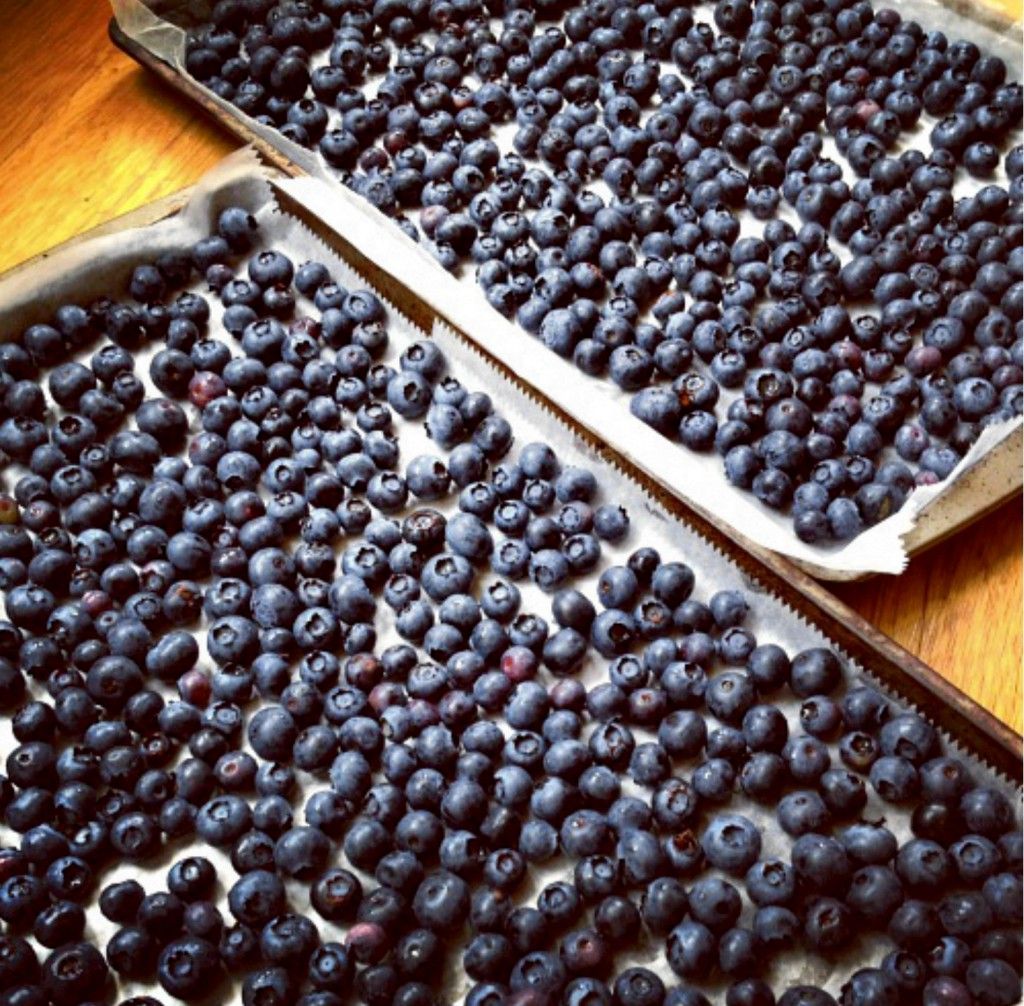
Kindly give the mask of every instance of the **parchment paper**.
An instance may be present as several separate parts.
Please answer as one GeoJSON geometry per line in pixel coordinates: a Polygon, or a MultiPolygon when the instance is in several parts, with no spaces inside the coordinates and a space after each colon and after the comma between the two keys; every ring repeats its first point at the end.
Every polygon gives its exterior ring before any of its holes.
{"type": "MultiPolygon", "coordinates": [[[[467,268],[458,279],[443,269],[426,249],[414,242],[392,222],[343,185],[320,155],[287,140],[274,129],[262,126],[207,90],[208,97],[286,154],[309,175],[329,182],[330,192],[317,200],[319,213],[331,212],[332,222],[370,258],[585,425],[677,495],[742,532],[750,541],[799,560],[820,575],[844,578],[871,572],[900,573],[907,563],[906,539],[923,515],[935,514],[933,534],[939,535],[1021,482],[1021,417],[987,427],[946,481],[916,490],[901,510],[848,543],[805,544],[794,535],[790,517],[765,508],[749,493],[735,489],[725,477],[720,457],[698,454],[668,440],[630,415],[629,396],[609,380],[588,378],[490,307],[467,268]]],[[[1021,54],[1018,31],[1002,32],[964,17],[933,0],[917,0],[899,5],[903,16],[916,17],[927,27],[940,26],[952,38],[961,33],[1003,57],[1020,78],[1021,54]]],[[[185,32],[155,16],[141,0],[111,0],[123,31],[184,74],[185,32]]],[[[509,149],[512,126],[505,126],[495,136],[503,149],[509,149]]],[[[696,5],[695,14],[712,23],[709,4],[696,5]]],[[[308,199],[316,190],[300,180],[293,186],[308,199]]],[[[981,184],[967,178],[957,183],[965,192],[981,184]]],[[[825,153],[848,169],[827,140],[825,153]]],[[[913,135],[923,138],[927,129],[925,115],[913,135]]],[[[779,215],[795,221],[793,211],[783,203],[779,215]]],[[[915,547],[928,540],[928,530],[914,536],[915,547]]],[[[718,413],[734,395],[725,392],[718,413]]],[[[846,250],[837,243],[833,248],[843,257],[846,250]]],[[[747,229],[751,222],[748,214],[741,214],[747,229]]]]}
{"type": "MultiPolygon", "coordinates": [[[[182,214],[160,223],[77,244],[58,251],[34,267],[0,281],[0,336],[7,336],[44,317],[63,299],[83,301],[100,293],[116,295],[135,264],[151,260],[158,252],[186,246],[208,232],[220,209],[229,204],[246,205],[260,220],[261,246],[275,246],[298,263],[312,258],[326,263],[335,279],[350,289],[369,286],[298,221],[279,210],[265,175],[250,150],[241,150],[205,176],[182,214]]],[[[467,343],[440,324],[431,334],[445,352],[451,373],[470,389],[486,390],[515,429],[512,457],[529,441],[542,439],[554,446],[562,463],[590,466],[599,480],[598,501],[626,505],[633,523],[625,540],[617,546],[604,545],[601,567],[624,560],[640,544],[656,547],[665,560],[686,560],[696,572],[695,597],[703,601],[725,587],[743,590],[752,606],[746,625],[761,643],[777,642],[791,654],[808,647],[835,644],[756,581],[749,581],[735,564],[691,528],[670,515],[638,485],[588,450],[568,426],[502,377],[467,343]]],[[[842,984],[857,967],[877,962],[890,947],[882,936],[861,934],[850,950],[832,961],[800,950],[778,957],[766,974],[778,993],[790,984],[814,982],[838,996],[842,984]]],[[[100,876],[100,885],[135,876],[149,892],[164,888],[166,868],[183,855],[202,854],[218,867],[217,901],[230,924],[225,894],[236,875],[224,853],[191,840],[168,842],[160,859],[143,867],[124,862],[100,876]]],[[[754,820],[764,831],[763,857],[787,858],[790,841],[774,823],[774,808],[756,804],[739,794],[728,806],[754,820]]],[[[659,973],[668,986],[679,983],[664,958],[664,941],[645,939],[615,960],[619,969],[642,963],[659,973]]],[[[451,1006],[461,1002],[472,984],[461,970],[461,939],[455,939],[439,1003],[451,1006]]],[[[306,913],[317,922],[322,940],[343,940],[348,927],[321,920],[309,907],[307,882],[286,881],[291,909],[306,913]]],[[[426,437],[421,424],[397,419],[402,467],[418,453],[445,454],[426,437]]],[[[426,337],[388,303],[389,345],[384,360],[393,364],[409,342],[426,337]]],[[[517,894],[520,903],[528,903],[546,883],[571,876],[572,863],[561,857],[539,868],[531,868],[529,881],[517,894]]],[[[981,781],[997,786],[1019,803],[1019,794],[1011,783],[945,736],[944,748],[963,757],[981,781]]],[[[907,810],[881,803],[872,793],[864,818],[884,817],[901,841],[910,836],[907,810]]],[[[293,802],[296,824],[304,823],[302,808],[311,793],[327,787],[326,774],[298,773],[298,792],[293,802]]],[[[86,936],[102,949],[116,929],[91,904],[86,936]]],[[[529,582],[521,584],[523,608],[550,620],[550,600],[529,582]]],[[[389,609],[380,603],[377,614],[378,650],[398,640],[389,609]]],[[[607,678],[607,662],[591,652],[579,677],[589,687],[607,678]]],[[[797,699],[774,699],[790,721],[791,736],[800,735],[797,699]]],[[[208,1004],[240,1001],[239,981],[210,995],[208,1004]]],[[[210,335],[232,341],[220,326],[221,308],[216,298],[211,298],[210,335]]],[[[147,366],[157,346],[141,351],[135,370],[155,395],[147,366]]],[[[0,753],[7,754],[15,744],[8,717],[0,721],[0,753]]],[[[126,981],[118,987],[122,997],[156,991],[151,986],[126,981]]],[[[674,759],[673,774],[687,778],[700,759],[674,759]]],[[[861,668],[847,658],[847,682],[873,681],[861,668]]],[[[593,599],[598,571],[572,582],[593,599]]],[[[201,651],[199,666],[212,666],[205,649],[205,618],[196,631],[201,651]]],[[[456,510],[454,496],[432,505],[448,515],[456,510]]],[[[0,843],[17,844],[17,836],[0,824],[0,843]]],[[[197,409],[186,403],[193,434],[199,427],[197,409]]],[[[706,991],[719,1002],[725,985],[713,982],[706,991]]],[[[339,847],[329,862],[350,867],[339,847]]],[[[357,870],[367,892],[375,886],[373,879],[357,870]]],[[[753,909],[745,900],[742,924],[750,921],[753,909]]],[[[176,697],[170,687],[150,681],[169,698],[176,697]]],[[[626,777],[623,792],[640,792],[626,777]]],[[[644,730],[635,730],[638,742],[651,738],[644,730]]],[[[479,587],[494,577],[481,575],[479,587]]],[[[250,716],[259,699],[245,710],[250,716]]],[[[833,745],[833,764],[840,764],[833,745]]]]}

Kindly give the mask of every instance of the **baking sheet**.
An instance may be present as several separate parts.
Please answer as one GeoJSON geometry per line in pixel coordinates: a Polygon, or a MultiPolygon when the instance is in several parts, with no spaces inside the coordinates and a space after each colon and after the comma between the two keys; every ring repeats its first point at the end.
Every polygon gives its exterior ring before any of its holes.
{"type": "MultiPolygon", "coordinates": [[[[208,232],[221,207],[242,204],[258,216],[262,243],[281,249],[297,263],[311,257],[327,264],[336,280],[351,288],[368,285],[295,218],[280,212],[264,173],[249,150],[231,156],[202,180],[183,212],[173,218],[60,249],[33,267],[0,280],[0,334],[8,335],[46,316],[59,302],[115,292],[114,282],[127,279],[133,266],[166,250],[185,247],[208,232]]],[[[603,546],[604,564],[620,562],[641,543],[657,548],[666,560],[682,559],[692,566],[698,578],[693,596],[706,601],[717,589],[743,589],[752,605],[746,624],[761,642],[777,642],[791,653],[807,647],[830,644],[825,635],[758,583],[749,580],[731,560],[690,527],[668,514],[648,493],[595,453],[564,423],[496,371],[475,348],[440,324],[429,334],[443,347],[450,371],[469,388],[487,390],[516,430],[512,456],[527,442],[540,438],[554,445],[563,464],[589,465],[599,479],[598,501],[626,505],[633,523],[628,537],[617,546],[603,546]]],[[[799,950],[776,959],[768,975],[778,991],[790,984],[813,982],[837,996],[844,980],[856,967],[879,959],[887,946],[883,938],[861,934],[851,951],[832,961],[799,950]]],[[[218,903],[229,920],[225,893],[234,872],[227,857],[219,851],[177,839],[144,868],[123,862],[101,876],[102,885],[135,876],[151,892],[163,887],[166,868],[178,857],[196,852],[209,857],[219,871],[218,903]]],[[[773,824],[772,810],[736,798],[729,808],[745,813],[765,829],[763,856],[785,855],[789,842],[773,824]]],[[[642,963],[658,972],[668,985],[678,982],[665,961],[663,940],[647,940],[616,959],[619,967],[642,963]]],[[[388,304],[389,345],[384,359],[393,362],[409,342],[425,336],[388,304]]],[[[571,863],[562,857],[532,872],[528,883],[517,893],[520,904],[532,899],[544,884],[571,875],[571,863]]],[[[401,464],[420,452],[444,454],[428,439],[420,424],[395,419],[400,428],[401,464]]],[[[471,984],[460,969],[461,954],[452,952],[441,1001],[452,1006],[462,1001],[471,984]]],[[[1000,787],[1019,803],[1020,796],[1013,784],[945,737],[946,747],[968,760],[979,780],[1000,787]]],[[[864,817],[884,817],[901,840],[909,835],[907,811],[881,803],[872,795],[864,817]]],[[[302,823],[302,806],[311,793],[326,786],[326,773],[316,776],[298,771],[299,791],[295,801],[296,823],[302,823]]],[[[88,910],[87,938],[102,947],[117,928],[102,917],[93,903],[88,910]]],[[[548,617],[550,600],[530,583],[521,583],[524,609],[548,617]]],[[[397,640],[389,610],[381,603],[376,616],[379,649],[397,640]]],[[[606,663],[591,651],[580,677],[588,687],[606,678],[606,663]]],[[[286,881],[292,909],[309,913],[307,882],[286,881]]],[[[315,917],[323,940],[343,939],[347,928],[315,917]]],[[[138,355],[137,371],[151,393],[157,393],[148,379],[148,362],[157,347],[148,347],[138,355]]],[[[798,701],[785,697],[778,703],[788,717],[792,735],[798,734],[798,701]]],[[[239,982],[212,993],[207,1002],[239,1001],[239,982]]],[[[0,751],[7,752],[14,744],[9,717],[0,721],[0,751]]],[[[155,991],[151,986],[126,981],[118,988],[122,997],[155,991]]],[[[221,335],[219,301],[211,297],[211,335],[221,335]]],[[[675,759],[673,774],[688,777],[698,760],[675,759]]],[[[872,680],[861,668],[848,661],[847,681],[872,680]]],[[[597,572],[573,583],[594,597],[597,572]]],[[[197,632],[202,654],[199,666],[210,666],[204,643],[205,619],[197,632]]],[[[0,843],[15,843],[18,837],[0,825],[0,843]]],[[[198,429],[198,410],[186,403],[193,433],[198,429]]],[[[455,509],[452,498],[432,505],[449,514],[455,509]]],[[[330,862],[345,864],[344,854],[336,849],[330,862]]],[[[150,684],[171,697],[172,689],[158,682],[150,684]]],[[[724,984],[710,984],[709,994],[722,993],[724,984]]],[[[629,779],[623,779],[624,792],[636,791],[629,779]]],[[[753,914],[745,898],[743,922],[753,914]]],[[[649,739],[643,730],[635,730],[638,741],[649,739]]],[[[360,874],[368,891],[374,881],[360,874]]]]}
{"type": "MultiPolygon", "coordinates": [[[[646,473],[708,515],[731,525],[752,542],[796,559],[817,576],[847,580],[866,573],[900,573],[908,561],[908,548],[920,548],[1015,492],[1021,487],[1022,418],[987,427],[948,479],[937,485],[916,490],[901,510],[848,543],[805,544],[794,535],[790,517],[761,506],[751,494],[730,486],[718,455],[700,455],[670,441],[631,415],[628,394],[608,380],[587,378],[573,364],[538,346],[536,340],[492,309],[467,268],[460,279],[445,271],[425,248],[412,241],[395,224],[341,184],[320,155],[286,140],[274,129],[262,126],[204,88],[209,99],[285,154],[309,175],[329,182],[331,194],[323,197],[323,211],[332,210],[332,222],[380,267],[395,276],[460,329],[567,410],[586,427],[624,453],[646,473]]],[[[115,16],[125,33],[184,74],[185,31],[155,16],[141,0],[112,0],[115,16]]],[[[1020,77],[1019,31],[1003,32],[967,19],[932,0],[918,0],[900,5],[902,15],[916,17],[926,26],[938,24],[951,35],[967,33],[985,48],[1002,56],[1020,77]]],[[[494,138],[507,150],[513,126],[504,126],[494,138]]],[[[696,5],[695,14],[711,23],[710,4],[696,5]]],[[[967,178],[957,181],[964,192],[981,184],[967,178]]],[[[718,412],[724,416],[724,406],[736,394],[724,391],[718,412]]],[[[779,215],[795,221],[793,211],[783,203],[779,215]]],[[[928,116],[924,116],[915,133],[926,132],[928,116]]],[[[836,242],[833,249],[843,258],[846,249],[836,242]]],[[[835,155],[828,138],[825,153],[835,155]]],[[[740,214],[749,228],[750,215],[740,214]]]]}

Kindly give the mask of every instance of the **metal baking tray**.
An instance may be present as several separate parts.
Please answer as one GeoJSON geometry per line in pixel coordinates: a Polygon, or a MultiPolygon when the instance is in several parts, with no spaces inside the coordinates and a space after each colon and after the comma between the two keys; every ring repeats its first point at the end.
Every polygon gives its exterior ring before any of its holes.
{"type": "MultiPolygon", "coordinates": [[[[266,176],[277,210],[306,231],[317,246],[357,273],[383,297],[398,332],[444,337],[452,366],[469,362],[478,386],[488,390],[515,424],[552,431],[551,442],[561,442],[598,471],[600,484],[629,505],[634,526],[630,547],[639,539],[659,544],[666,540],[694,565],[699,586],[741,585],[752,601],[752,614],[759,612],[758,633],[817,640],[836,649],[847,662],[848,680],[871,679],[892,696],[921,712],[944,734],[944,742],[995,784],[1019,801],[1024,743],[1019,735],[832,596],[821,584],[780,556],[760,550],[750,551],[738,535],[711,523],[586,430],[493,357],[484,354],[474,342],[445,326],[441,317],[398,281],[375,267],[352,243],[335,231],[291,193],[286,176],[271,170],[266,176]]],[[[117,274],[124,275],[135,263],[151,256],[126,234],[175,217],[190,205],[194,190],[185,190],[114,220],[29,261],[0,277],[0,284],[12,277],[37,300],[19,300],[18,323],[44,317],[58,299],[89,296],[99,280],[110,279],[113,268],[89,242],[106,236],[103,248],[110,253],[112,235],[126,235],[117,244],[117,274]],[[81,277],[61,280],[59,292],[41,278],[53,255],[74,251],[89,264],[81,277]],[[124,253],[130,239],[137,251],[124,253]]],[[[139,865],[121,863],[108,880],[141,873],[139,865]]],[[[162,865],[146,863],[143,872],[156,876],[162,865]]],[[[815,968],[813,954],[798,964],[801,969],[815,968]]],[[[1,746],[9,741],[9,728],[0,724],[1,746]]],[[[0,306],[0,318],[8,308],[7,323],[13,320],[10,303],[0,306]]],[[[604,662],[584,670],[604,673],[604,662]]],[[[218,862],[219,850],[204,852],[218,862]]],[[[461,993],[446,1001],[461,1002],[461,993]]]]}
{"type": "MultiPolygon", "coordinates": [[[[1008,436],[980,456],[976,462],[945,483],[941,494],[924,506],[915,523],[902,538],[903,550],[911,558],[964,528],[1020,493],[1024,482],[1024,467],[1021,463],[1024,435],[1019,425],[1008,436]]],[[[256,146],[269,162],[288,174],[300,176],[307,170],[288,153],[286,140],[279,147],[270,134],[253,128],[252,122],[229,106],[214,99],[206,89],[121,29],[115,18],[110,21],[110,36],[118,47],[195,103],[232,134],[256,146]]],[[[804,551],[794,562],[819,578],[836,582],[861,580],[873,574],[861,565],[850,569],[838,558],[832,562],[813,556],[813,550],[799,544],[789,531],[793,547],[804,551]]],[[[697,502],[686,492],[686,481],[694,485],[695,473],[688,479],[665,474],[665,470],[649,463],[643,467],[671,491],[698,507],[709,520],[745,527],[737,516],[717,514],[713,505],[697,502]]],[[[147,0],[147,7],[167,21],[186,29],[205,14],[202,0],[147,0]]],[[[965,5],[961,0],[950,0],[950,7],[988,29],[1005,29],[1010,22],[992,8],[965,5]]],[[[600,419],[596,422],[568,403],[567,408],[596,434],[609,440],[609,429],[600,419]]],[[[448,322],[473,338],[480,326],[457,322],[449,299],[449,310],[442,309],[448,322]]],[[[366,206],[366,220],[385,226],[385,218],[366,206]]],[[[672,466],[685,465],[686,450],[673,445],[678,452],[672,466]]],[[[338,186],[342,198],[358,200],[338,186]]],[[[741,494],[723,484],[721,492],[741,494]]],[[[629,453],[629,444],[620,442],[618,446],[629,453]]],[[[442,303],[441,293],[432,303],[442,303]]],[[[412,285],[423,294],[425,287],[412,285]]],[[[378,265],[387,263],[380,255],[378,265]]]]}

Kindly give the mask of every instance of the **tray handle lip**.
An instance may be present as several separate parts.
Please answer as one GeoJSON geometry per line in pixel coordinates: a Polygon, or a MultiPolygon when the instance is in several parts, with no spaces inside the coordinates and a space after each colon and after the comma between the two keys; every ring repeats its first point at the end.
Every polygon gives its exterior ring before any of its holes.
{"type": "Polygon", "coordinates": [[[136,58],[134,49],[135,45],[134,41],[127,36],[121,27],[115,15],[112,14],[108,20],[107,25],[107,34],[112,43],[119,49],[133,58],[136,58]]]}

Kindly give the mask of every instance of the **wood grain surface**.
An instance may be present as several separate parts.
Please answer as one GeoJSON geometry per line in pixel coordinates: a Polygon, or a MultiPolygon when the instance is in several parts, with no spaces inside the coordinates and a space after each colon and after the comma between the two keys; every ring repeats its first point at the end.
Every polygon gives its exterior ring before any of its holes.
{"type": "MultiPolygon", "coordinates": [[[[96,0],[5,0],[0,5],[0,215],[4,234],[0,246],[0,271],[104,221],[195,182],[201,174],[233,149],[235,142],[201,114],[154,81],[109,43],[106,36],[107,6],[96,0]]],[[[902,577],[884,577],[834,588],[838,596],[1017,730],[1021,730],[1022,578],[1022,502],[1017,499],[912,562],[902,577]]],[[[1019,20],[1022,0],[991,0],[990,5],[1019,20]]]]}

